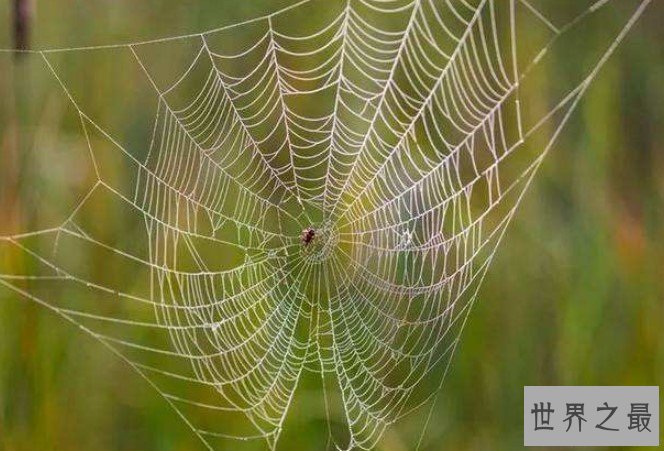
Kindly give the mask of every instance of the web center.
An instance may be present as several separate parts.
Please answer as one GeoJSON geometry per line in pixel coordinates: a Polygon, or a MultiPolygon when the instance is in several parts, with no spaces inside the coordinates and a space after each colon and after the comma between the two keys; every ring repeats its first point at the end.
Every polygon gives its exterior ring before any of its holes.
{"type": "Polygon", "coordinates": [[[301,253],[306,260],[315,263],[325,261],[334,252],[339,240],[339,234],[335,226],[327,221],[317,226],[310,226],[303,230],[301,236],[301,253]]]}

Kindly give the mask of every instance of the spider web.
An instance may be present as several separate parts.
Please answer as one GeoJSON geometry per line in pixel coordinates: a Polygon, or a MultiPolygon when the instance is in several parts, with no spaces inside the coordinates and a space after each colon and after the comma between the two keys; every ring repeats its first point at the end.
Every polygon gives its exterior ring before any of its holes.
{"type": "Polygon", "coordinates": [[[348,0],[340,3],[308,0],[261,18],[197,34],[120,45],[34,51],[68,96],[80,120],[96,178],[91,188],[62,224],[46,230],[2,237],[0,248],[18,250],[32,263],[30,274],[0,273],[0,284],[57,312],[106,345],[142,375],[211,450],[230,440],[263,440],[274,450],[298,388],[309,375],[318,375],[329,430],[328,447],[372,449],[388,426],[423,405],[433,407],[479,287],[526,188],[588,86],[650,1],[640,2],[579,82],[561,92],[560,101],[526,124],[521,96],[530,76],[561,38],[605,6],[606,0],[587,4],[560,26],[529,1],[348,0]],[[96,53],[122,55],[122,64],[139,70],[156,100],[149,143],[124,143],[88,109],[55,60],[64,55],[88,56],[96,53]],[[122,221],[144,228],[139,244],[111,240],[86,221],[86,210],[103,208],[109,201],[124,205],[122,221]],[[73,261],[73,252],[93,252],[97,261],[117,261],[143,283],[122,285],[73,261]],[[518,59],[519,20],[537,22],[547,37],[526,62],[518,59]],[[187,67],[167,82],[160,76],[156,61],[181,45],[190,56],[187,67]],[[306,246],[299,240],[302,229],[315,228],[314,242],[306,246]],[[325,8],[321,24],[307,18],[325,8]],[[57,286],[66,295],[48,296],[57,286]],[[117,177],[116,167],[122,167],[127,177],[117,177]]]}

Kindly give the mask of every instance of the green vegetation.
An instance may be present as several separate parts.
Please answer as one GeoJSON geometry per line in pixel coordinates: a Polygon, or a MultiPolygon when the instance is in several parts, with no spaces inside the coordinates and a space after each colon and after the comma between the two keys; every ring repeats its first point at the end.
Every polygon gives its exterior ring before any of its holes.
{"type": "MultiPolygon", "coordinates": [[[[435,408],[422,448],[428,450],[518,450],[522,443],[522,394],[524,385],[661,385],[664,381],[664,106],[664,7],[654,3],[603,68],[540,169],[506,235],[481,290],[435,408]]],[[[200,442],[144,380],[101,345],[58,316],[0,285],[0,449],[9,451],[56,450],[201,450],[200,442]]],[[[80,125],[39,56],[0,54],[0,235],[55,226],[76,205],[93,175],[80,125]]],[[[77,0],[36,1],[32,47],[49,48],[132,41],[198,31],[240,21],[289,5],[287,0],[169,2],[165,0],[96,2],[77,0]]],[[[130,139],[144,140],[151,127],[151,113],[139,100],[104,96],[109,84],[126,75],[101,65],[67,67],[68,79],[99,88],[85,100],[91,109],[103,109],[130,139]]],[[[607,41],[599,23],[590,23],[563,52],[557,53],[538,76],[541,90],[527,93],[543,105],[554,105],[559,84],[569,83],[578,65],[588,64],[587,46],[607,41]]],[[[285,433],[280,449],[323,450],[325,441],[321,399],[304,395],[289,418],[295,430],[285,433]]],[[[386,433],[378,449],[389,451],[411,450],[427,411],[423,411],[386,433]]],[[[122,230],[128,247],[140,241],[143,231],[120,223],[113,211],[102,210],[87,218],[101,232],[122,230]]],[[[0,244],[0,273],[30,271],[30,264],[0,244]]],[[[0,4],[0,48],[11,48],[10,1],[0,4]]],[[[115,284],[133,283],[131,269],[101,266],[93,269],[115,284]]],[[[621,25],[636,2],[628,1],[601,17],[621,25]]],[[[575,1],[536,1],[549,10],[559,9],[561,17],[579,6],[575,1]]],[[[524,45],[542,38],[536,28],[519,36],[524,45]]],[[[124,177],[123,166],[113,167],[114,176],[124,177]]]]}

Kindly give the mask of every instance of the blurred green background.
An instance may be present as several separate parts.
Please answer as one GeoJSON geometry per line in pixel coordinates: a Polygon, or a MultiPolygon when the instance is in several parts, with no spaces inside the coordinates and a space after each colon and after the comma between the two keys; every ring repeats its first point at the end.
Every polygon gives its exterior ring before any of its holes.
{"type": "MultiPolygon", "coordinates": [[[[664,49],[664,13],[661,2],[655,1],[595,80],[531,186],[487,276],[433,414],[425,445],[430,450],[506,450],[522,448],[522,394],[524,385],[660,385],[664,379],[664,49]]],[[[143,380],[101,346],[55,315],[0,287],[0,450],[202,450],[196,438],[143,380]]],[[[71,172],[76,162],[68,161],[58,146],[48,141],[48,127],[58,123],[63,109],[61,94],[38,60],[2,55],[0,74],[0,232],[34,230],[61,214],[59,205],[43,205],[43,191],[74,178],[85,180],[89,175],[71,172]],[[20,128],[21,115],[33,117],[33,128],[20,128]],[[51,166],[48,153],[58,155],[59,166],[51,166]],[[46,168],[57,176],[41,177],[46,168]]],[[[32,47],[45,48],[125,42],[198,31],[258,16],[293,3],[285,0],[167,2],[163,0],[135,1],[35,0],[32,27],[32,47]]],[[[0,48],[11,48],[11,2],[0,3],[0,48]]],[[[413,449],[397,428],[387,433],[379,449],[395,451],[413,449]]],[[[577,61],[552,61],[543,84],[556,84],[577,61]]],[[[296,443],[317,451],[315,429],[306,429],[296,443]]],[[[572,0],[541,1],[550,11],[575,9],[572,0]]],[[[146,119],[126,114],[127,128],[143,126],[146,119]]],[[[71,148],[81,149],[80,136],[69,123],[71,148]]],[[[528,30],[520,39],[528,42],[528,30]]],[[[81,79],[90,75],[81,70],[81,79]]]]}

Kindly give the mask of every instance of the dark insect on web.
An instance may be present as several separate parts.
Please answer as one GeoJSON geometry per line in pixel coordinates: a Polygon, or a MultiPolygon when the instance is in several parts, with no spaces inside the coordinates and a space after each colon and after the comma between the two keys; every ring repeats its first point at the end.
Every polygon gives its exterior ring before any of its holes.
{"type": "Polygon", "coordinates": [[[301,238],[303,245],[308,246],[313,240],[315,236],[315,231],[312,227],[308,227],[302,231],[301,238]]]}

